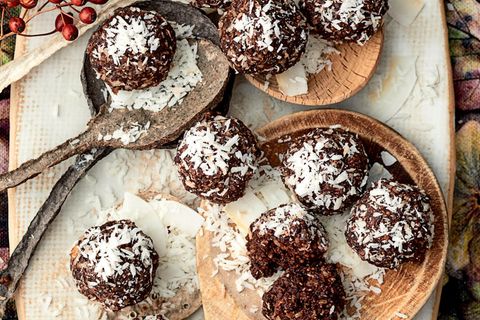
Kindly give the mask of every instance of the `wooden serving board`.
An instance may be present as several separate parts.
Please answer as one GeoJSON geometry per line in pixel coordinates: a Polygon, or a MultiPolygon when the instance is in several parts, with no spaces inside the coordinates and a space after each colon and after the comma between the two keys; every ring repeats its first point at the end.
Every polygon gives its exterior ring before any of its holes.
{"type": "MultiPolygon", "coordinates": [[[[454,175],[453,118],[453,96],[443,4],[442,0],[390,0],[404,2],[411,6],[420,3],[422,8],[412,23],[403,25],[389,18],[386,22],[384,51],[377,71],[367,87],[354,97],[334,106],[364,113],[386,123],[399,132],[419,149],[434,171],[451,209],[452,188],[454,175]]],[[[101,313],[96,306],[88,303],[72,286],[66,266],[70,247],[85,228],[96,223],[99,212],[122,199],[124,191],[134,192],[152,187],[163,193],[171,193],[188,202],[193,198],[182,190],[172,165],[171,151],[163,150],[137,152],[120,150],[113,153],[95,166],[73,191],[59,216],[48,231],[38,248],[17,293],[17,305],[20,319],[98,319],[101,313]]],[[[83,130],[89,118],[87,103],[83,96],[79,76],[88,34],[51,57],[12,87],[10,166],[12,168],[75,135],[83,130]]],[[[64,162],[21,186],[9,191],[10,246],[15,247],[28,226],[29,222],[48,195],[49,191],[68,165],[64,162]]],[[[237,77],[231,107],[231,114],[241,119],[254,130],[283,115],[309,108],[278,101],[255,88],[242,77],[237,77]]],[[[417,315],[416,320],[436,319],[439,289],[417,315]]],[[[42,38],[18,38],[16,54],[31,51],[46,40],[42,38]]],[[[50,30],[55,16],[41,15],[31,27],[33,32],[50,30]]]]}

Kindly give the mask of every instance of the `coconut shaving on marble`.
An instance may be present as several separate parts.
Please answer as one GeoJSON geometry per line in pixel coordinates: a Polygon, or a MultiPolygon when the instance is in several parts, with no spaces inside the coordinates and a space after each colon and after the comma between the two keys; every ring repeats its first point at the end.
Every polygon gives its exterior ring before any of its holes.
{"type": "MultiPolygon", "coordinates": [[[[380,294],[382,285],[384,281],[385,269],[374,266],[360,259],[347,244],[344,232],[344,227],[349,216],[347,213],[342,215],[328,216],[319,218],[328,234],[330,245],[325,257],[328,263],[338,263],[343,266],[342,279],[347,297],[347,306],[341,315],[341,319],[361,319],[362,302],[369,293],[380,294]]],[[[238,292],[248,289],[256,291],[260,297],[269,289],[274,282],[284,271],[280,271],[270,278],[262,278],[257,280],[250,274],[250,263],[247,253],[245,236],[235,227],[235,223],[230,219],[222,206],[208,203],[199,211],[205,217],[204,230],[212,233],[213,237],[211,243],[214,248],[218,248],[220,253],[212,259],[217,269],[211,276],[216,277],[219,270],[235,272],[237,276],[235,284],[238,292]]],[[[277,183],[278,189],[283,189],[280,174],[276,169],[269,167],[261,167],[261,171],[267,174],[258,174],[253,178],[250,186],[257,191],[267,184],[277,183]]],[[[379,179],[390,173],[386,169],[380,174],[372,175],[379,179]]],[[[251,306],[250,312],[254,313],[262,311],[260,306],[251,306]]],[[[264,203],[266,207],[270,207],[263,198],[259,197],[264,203]]],[[[276,188],[269,188],[270,191],[276,188]]]]}
{"type": "Polygon", "coordinates": [[[198,50],[197,43],[190,44],[188,40],[193,37],[193,32],[194,26],[181,24],[174,22],[169,22],[175,32],[177,39],[177,47],[172,64],[172,68],[169,71],[166,79],[157,86],[141,90],[135,90],[129,91],[121,90],[116,94],[107,86],[108,91],[112,99],[109,110],[126,108],[130,110],[137,109],[143,109],[155,112],[161,111],[166,107],[170,108],[180,105],[187,94],[193,90],[203,80],[203,75],[197,64],[198,55],[197,50],[198,50]]]}

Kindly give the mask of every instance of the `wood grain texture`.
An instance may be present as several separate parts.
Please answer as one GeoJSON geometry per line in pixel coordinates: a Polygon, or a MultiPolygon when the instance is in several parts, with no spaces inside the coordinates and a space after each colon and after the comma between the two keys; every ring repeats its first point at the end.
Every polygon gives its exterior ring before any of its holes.
{"type": "Polygon", "coordinates": [[[354,95],[366,85],[374,73],[382,51],[384,39],[384,34],[383,30],[379,30],[366,44],[362,46],[355,43],[344,43],[335,47],[341,54],[331,54],[329,57],[332,63],[332,71],[325,69],[317,74],[311,76],[308,80],[308,93],[303,95],[293,96],[286,96],[280,90],[274,76],[267,80],[264,76],[258,76],[246,75],[246,78],[256,87],[261,90],[278,99],[296,104],[312,106],[318,106],[336,103],[340,102],[354,95]],[[268,86],[264,85],[268,81],[268,86]]]}
{"type": "MultiPolygon", "coordinates": [[[[431,169],[415,147],[398,133],[372,118],[357,113],[331,109],[301,112],[281,118],[257,130],[258,134],[265,139],[262,143],[262,148],[273,165],[279,164],[278,155],[286,150],[288,143],[280,144],[276,141],[285,135],[292,136],[313,128],[327,128],[332,125],[339,125],[359,135],[368,150],[377,145],[392,154],[397,160],[402,170],[402,174],[394,174],[395,178],[403,182],[412,181],[425,190],[431,198],[432,209],[435,216],[435,235],[432,248],[427,252],[425,259],[422,263],[405,263],[396,271],[387,271],[380,295],[370,294],[365,298],[361,312],[362,319],[375,320],[398,319],[395,313],[399,312],[412,319],[431,295],[443,274],[448,244],[448,225],[447,210],[441,189],[431,169]]],[[[249,311],[250,305],[261,306],[260,297],[253,291],[246,289],[239,295],[235,288],[236,273],[220,270],[217,276],[211,277],[215,269],[212,259],[219,253],[218,249],[212,247],[210,243],[212,234],[204,230],[203,234],[197,237],[197,266],[207,320],[226,319],[217,315],[233,313],[240,319],[259,320],[264,318],[260,315],[249,311]]]]}

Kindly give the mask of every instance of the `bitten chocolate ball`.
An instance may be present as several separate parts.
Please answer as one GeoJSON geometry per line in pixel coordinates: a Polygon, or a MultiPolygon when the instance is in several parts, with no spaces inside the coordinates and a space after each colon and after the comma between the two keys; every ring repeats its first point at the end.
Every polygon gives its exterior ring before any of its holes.
{"type": "Polygon", "coordinates": [[[190,3],[195,7],[200,8],[206,8],[223,9],[228,8],[231,4],[231,0],[194,0],[190,3]]]}
{"type": "Polygon", "coordinates": [[[235,70],[247,74],[277,74],[283,72],[297,63],[305,51],[308,33],[305,19],[299,11],[293,1],[285,0],[240,0],[229,7],[225,15],[220,19],[219,28],[221,48],[235,70]]]}
{"type": "Polygon", "coordinates": [[[127,7],[116,10],[114,15],[103,23],[91,37],[87,47],[87,52],[90,62],[98,77],[108,84],[113,91],[143,89],[158,85],[167,77],[173,60],[176,48],[176,40],[174,31],[168,22],[158,13],[151,11],[147,11],[134,7],[127,7]]]}
{"type": "Polygon", "coordinates": [[[434,233],[434,217],[430,205],[430,198],[418,187],[383,179],[375,183],[353,207],[351,212],[351,216],[347,222],[347,227],[345,233],[348,244],[362,259],[380,267],[393,269],[399,267],[404,261],[419,261],[423,259],[426,251],[431,245],[434,233]]]}
{"type": "Polygon", "coordinates": [[[242,197],[250,180],[257,168],[257,160],[260,154],[255,137],[249,129],[239,120],[218,115],[206,114],[204,118],[187,131],[178,147],[175,159],[178,172],[185,188],[199,197],[216,203],[225,204],[236,200],[242,197]]]}
{"type": "Polygon", "coordinates": [[[346,1],[342,0],[301,0],[300,7],[308,22],[321,37],[325,39],[337,42],[350,41],[354,41],[362,44],[369,40],[383,24],[383,17],[388,10],[388,0],[350,0],[346,1]]]}
{"type": "Polygon", "coordinates": [[[286,270],[291,267],[295,267],[304,264],[317,263],[323,260],[323,255],[327,250],[329,244],[325,229],[319,220],[308,212],[298,204],[292,203],[269,210],[263,214],[250,225],[250,233],[247,237],[247,250],[250,261],[250,268],[252,276],[257,279],[271,276],[280,268],[286,270]]]}
{"type": "Polygon", "coordinates": [[[303,205],[319,214],[328,215],[340,213],[362,195],[368,176],[368,159],[363,145],[356,135],[337,128],[315,129],[293,140],[282,160],[281,172],[285,185],[290,188],[297,198],[303,205]]]}
{"type": "Polygon", "coordinates": [[[307,266],[291,269],[285,272],[280,278],[275,281],[270,289],[263,296],[263,315],[270,320],[316,320],[320,319],[325,320],[337,320],[345,307],[345,299],[346,295],[336,266],[331,264],[320,264],[313,266],[307,266]]]}
{"type": "Polygon", "coordinates": [[[93,227],[87,230],[73,248],[70,255],[70,268],[78,290],[88,298],[104,305],[107,309],[115,311],[142,301],[150,294],[159,262],[159,258],[154,248],[151,238],[146,235],[132,222],[128,220],[121,220],[108,222],[100,226],[93,227]]]}

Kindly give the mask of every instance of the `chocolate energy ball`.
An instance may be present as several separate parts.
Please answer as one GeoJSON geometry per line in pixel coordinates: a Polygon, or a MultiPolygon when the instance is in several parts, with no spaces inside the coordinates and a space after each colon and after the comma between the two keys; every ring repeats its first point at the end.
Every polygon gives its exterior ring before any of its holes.
{"type": "Polygon", "coordinates": [[[383,24],[383,17],[388,10],[388,0],[301,0],[300,7],[308,22],[313,28],[322,38],[336,42],[353,41],[363,44],[372,37],[375,33],[383,24]]]}
{"type": "Polygon", "coordinates": [[[380,267],[392,269],[397,268],[403,261],[418,261],[423,259],[425,252],[431,245],[434,233],[434,217],[430,205],[430,198],[418,187],[383,179],[375,183],[353,207],[347,225],[345,233],[348,244],[362,259],[380,267]]]}
{"type": "Polygon", "coordinates": [[[271,276],[280,268],[285,270],[301,265],[313,263],[317,263],[323,260],[323,255],[327,251],[329,243],[325,229],[319,220],[314,216],[310,214],[302,207],[299,204],[291,203],[270,210],[263,214],[250,225],[250,233],[247,237],[247,242],[246,246],[251,265],[250,268],[252,276],[257,279],[271,276]]]}
{"type": "Polygon", "coordinates": [[[249,181],[257,169],[257,160],[260,155],[255,136],[240,120],[219,115],[207,114],[204,118],[187,131],[178,147],[175,160],[178,172],[185,188],[201,198],[220,204],[225,204],[237,200],[243,196],[249,181]]]}
{"type": "Polygon", "coordinates": [[[142,89],[158,85],[163,80],[167,77],[173,60],[176,48],[176,40],[174,31],[168,22],[158,13],[151,11],[147,11],[134,7],[127,7],[116,10],[114,15],[105,21],[91,37],[87,47],[87,54],[91,64],[100,79],[107,83],[113,91],[142,89]]]}
{"type": "Polygon", "coordinates": [[[280,169],[285,185],[290,188],[300,202],[309,209],[313,210],[319,214],[328,215],[340,213],[362,195],[368,176],[368,159],[363,145],[356,135],[337,128],[315,129],[293,140],[282,160],[282,165],[280,169]]]}
{"type": "Polygon", "coordinates": [[[337,320],[345,307],[345,292],[336,266],[331,264],[321,264],[313,266],[306,266],[288,270],[278,279],[274,282],[271,288],[263,296],[263,315],[270,320],[337,320]]]}
{"type": "Polygon", "coordinates": [[[283,72],[297,63],[304,52],[307,42],[308,31],[305,20],[292,0],[240,0],[229,7],[225,15],[220,19],[219,28],[221,48],[235,70],[247,74],[277,74],[283,72]]]}
{"type": "Polygon", "coordinates": [[[115,311],[142,301],[150,294],[159,262],[159,258],[154,248],[151,238],[145,234],[132,222],[128,220],[109,221],[101,226],[89,228],[73,248],[70,255],[70,268],[78,290],[89,299],[99,302],[104,305],[107,309],[115,311]]]}

